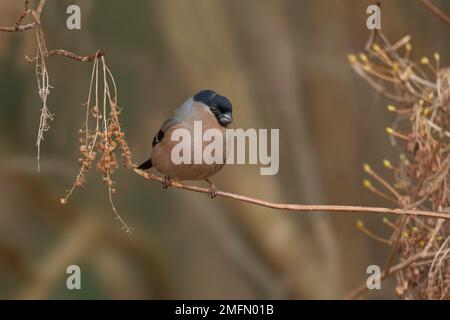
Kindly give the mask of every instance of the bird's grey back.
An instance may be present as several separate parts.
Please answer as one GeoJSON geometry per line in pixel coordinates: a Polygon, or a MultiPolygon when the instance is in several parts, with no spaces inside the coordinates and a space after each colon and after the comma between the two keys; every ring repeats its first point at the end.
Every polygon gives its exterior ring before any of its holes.
{"type": "MultiPolygon", "coordinates": [[[[163,123],[159,130],[154,136],[152,143],[153,148],[160,143],[164,138],[168,130],[176,126],[184,123],[185,125],[190,123],[191,125],[194,121],[198,120],[198,111],[202,111],[205,110],[211,114],[211,116],[213,115],[207,106],[203,103],[195,100],[191,97],[175,110],[170,118],[163,123]]],[[[146,166],[141,168],[147,168],[146,166]]]]}
{"type": "Polygon", "coordinates": [[[192,97],[191,97],[175,110],[171,117],[165,122],[161,128],[161,129],[164,133],[166,131],[170,128],[180,123],[191,120],[192,114],[193,114],[193,110],[196,106],[192,97]]]}
{"type": "Polygon", "coordinates": [[[187,100],[180,106],[175,110],[171,118],[177,119],[177,120],[182,122],[183,121],[187,120],[192,114],[194,106],[194,101],[192,97],[191,97],[187,100]]]}

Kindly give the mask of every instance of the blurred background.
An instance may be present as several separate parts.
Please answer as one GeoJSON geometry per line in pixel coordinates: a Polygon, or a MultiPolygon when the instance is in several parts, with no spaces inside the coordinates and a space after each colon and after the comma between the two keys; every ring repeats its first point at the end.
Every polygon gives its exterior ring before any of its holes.
{"type": "MultiPolygon", "coordinates": [[[[77,190],[65,207],[58,202],[77,175],[79,151],[78,132],[82,124],[92,65],[57,57],[46,59],[52,90],[47,104],[55,116],[41,149],[41,173],[37,174],[35,145],[40,105],[33,65],[27,63],[23,55],[34,56],[36,48],[33,30],[22,33],[0,33],[0,277],[0,298],[103,298],[249,299],[290,298],[299,299],[340,298],[366,280],[366,267],[372,264],[385,265],[389,248],[368,238],[354,227],[358,218],[379,235],[387,237],[391,234],[378,216],[343,214],[281,212],[222,198],[211,200],[206,195],[177,190],[164,191],[158,183],[145,180],[122,167],[115,175],[118,191],[114,199],[121,216],[135,229],[131,236],[124,234],[115,221],[99,171],[91,170],[86,187],[77,190]],[[82,269],[82,290],[69,291],[66,287],[66,268],[74,263],[82,269]]],[[[366,161],[383,174],[381,160],[396,155],[384,131],[394,118],[385,109],[387,102],[355,74],[347,63],[346,54],[362,50],[370,33],[366,27],[366,8],[375,1],[347,0],[226,0],[114,1],[48,0],[42,16],[49,49],[63,48],[86,56],[104,48],[118,86],[123,126],[136,163],[146,160],[150,154],[153,134],[177,106],[199,89],[211,88],[229,97],[234,106],[234,128],[280,128],[280,170],[277,176],[260,176],[258,165],[227,166],[212,179],[219,189],[279,202],[311,204],[390,205],[362,187],[363,171],[360,166],[366,161]],[[66,27],[66,7],[72,4],[81,6],[82,30],[70,32],[66,27]]],[[[443,64],[448,64],[450,28],[424,8],[417,0],[382,1],[382,30],[393,43],[409,33],[412,37],[413,55],[417,58],[440,51],[443,64]]],[[[0,26],[12,26],[23,10],[22,0],[0,0],[0,26]]],[[[394,298],[392,282],[387,279],[379,292],[366,294],[367,298],[394,298]]],[[[450,13],[450,1],[434,0],[435,5],[450,13]]]]}

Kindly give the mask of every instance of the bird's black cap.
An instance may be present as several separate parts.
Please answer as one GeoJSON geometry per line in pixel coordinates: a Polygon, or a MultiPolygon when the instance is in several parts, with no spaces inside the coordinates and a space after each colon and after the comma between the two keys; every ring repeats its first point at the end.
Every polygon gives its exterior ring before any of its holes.
{"type": "Polygon", "coordinates": [[[212,90],[202,90],[193,96],[194,101],[202,102],[203,103],[209,107],[218,107],[222,109],[224,111],[232,112],[232,105],[228,98],[219,94],[212,90]]]}

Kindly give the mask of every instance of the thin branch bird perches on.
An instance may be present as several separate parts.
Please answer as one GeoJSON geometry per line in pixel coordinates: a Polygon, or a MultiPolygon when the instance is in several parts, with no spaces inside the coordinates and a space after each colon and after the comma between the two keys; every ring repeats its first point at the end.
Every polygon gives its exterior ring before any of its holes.
{"type": "MultiPolygon", "coordinates": [[[[217,190],[217,196],[228,198],[264,207],[281,210],[291,211],[318,212],[316,211],[351,213],[366,213],[398,215],[419,216],[434,218],[440,218],[450,220],[450,214],[443,212],[437,212],[409,209],[374,207],[340,205],[311,205],[293,204],[277,203],[228,192],[217,190]]],[[[186,184],[176,181],[172,181],[171,186],[178,189],[182,189],[200,193],[208,194],[210,189],[186,184]]],[[[139,175],[148,180],[151,180],[163,183],[164,178],[155,174],[146,172],[135,168],[134,171],[139,175]]]]}

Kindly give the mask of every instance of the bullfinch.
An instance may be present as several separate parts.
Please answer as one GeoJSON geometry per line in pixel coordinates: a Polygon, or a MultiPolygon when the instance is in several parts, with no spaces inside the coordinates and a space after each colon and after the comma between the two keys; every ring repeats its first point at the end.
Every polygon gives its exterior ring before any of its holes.
{"type": "Polygon", "coordinates": [[[205,130],[213,128],[220,130],[224,139],[222,145],[225,150],[226,143],[226,128],[233,122],[232,109],[232,104],[226,97],[219,94],[212,90],[201,90],[178,107],[167,121],[166,120],[153,138],[151,158],[137,168],[143,170],[154,167],[164,175],[163,188],[167,188],[172,184],[172,179],[183,180],[206,180],[209,184],[209,194],[212,199],[217,195],[217,189],[208,178],[214,175],[224,166],[227,152],[223,150],[223,162],[208,164],[204,162],[203,157],[201,163],[187,163],[175,164],[172,158],[172,149],[180,142],[176,141],[172,141],[171,136],[173,131],[180,128],[187,129],[191,137],[191,159],[194,159],[194,155],[195,143],[203,143],[201,151],[208,145],[208,141],[194,139],[194,122],[201,121],[202,137],[205,130]]]}

